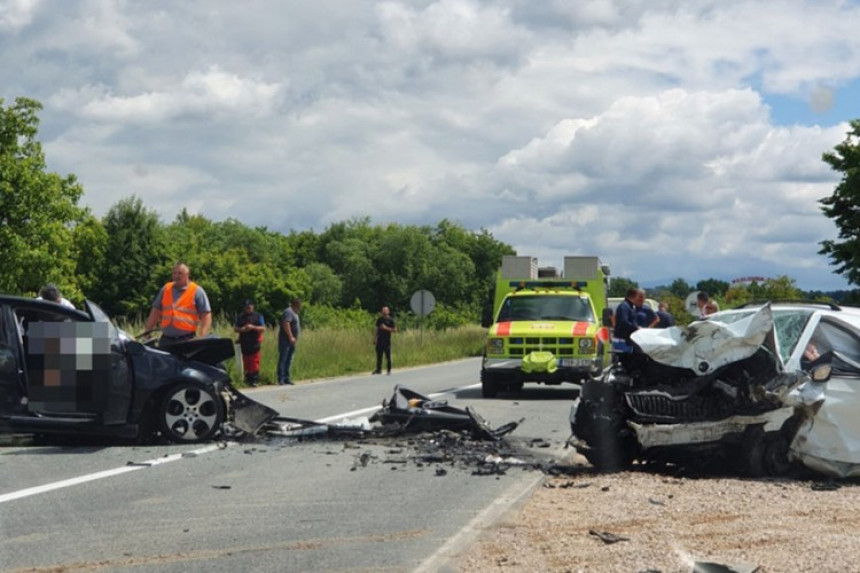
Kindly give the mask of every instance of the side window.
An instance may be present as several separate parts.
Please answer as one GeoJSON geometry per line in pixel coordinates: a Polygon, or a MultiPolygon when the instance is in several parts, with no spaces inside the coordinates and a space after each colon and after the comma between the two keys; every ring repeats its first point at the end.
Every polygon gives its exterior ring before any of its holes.
{"type": "Polygon", "coordinates": [[[834,351],[834,359],[832,365],[835,371],[844,374],[853,374],[860,375],[860,339],[850,330],[834,323],[821,321],[812,336],[810,343],[819,355],[830,351],[834,351]]]}

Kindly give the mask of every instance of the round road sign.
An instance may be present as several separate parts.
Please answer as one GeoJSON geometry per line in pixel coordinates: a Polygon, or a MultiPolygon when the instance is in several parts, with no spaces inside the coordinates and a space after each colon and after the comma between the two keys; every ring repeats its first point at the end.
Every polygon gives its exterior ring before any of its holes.
{"type": "Polygon", "coordinates": [[[434,295],[430,291],[422,289],[415,292],[411,297],[410,304],[412,311],[417,315],[421,317],[427,316],[434,308],[436,303],[434,295]]]}

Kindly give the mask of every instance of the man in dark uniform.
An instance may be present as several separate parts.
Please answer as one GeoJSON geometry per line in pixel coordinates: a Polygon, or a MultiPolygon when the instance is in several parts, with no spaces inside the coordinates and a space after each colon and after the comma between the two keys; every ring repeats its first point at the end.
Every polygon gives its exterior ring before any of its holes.
{"type": "Polygon", "coordinates": [[[376,367],[372,374],[381,374],[382,360],[384,354],[387,362],[387,374],[391,374],[392,363],[391,358],[391,334],[396,331],[396,325],[390,315],[390,310],[388,306],[383,306],[381,310],[381,316],[377,319],[374,334],[374,342],[377,356],[376,367]]]}
{"type": "Polygon", "coordinates": [[[251,387],[257,386],[259,379],[261,346],[265,325],[263,316],[255,311],[254,301],[247,298],[244,302],[242,313],[238,315],[233,330],[238,333],[246,384],[251,387]]]}

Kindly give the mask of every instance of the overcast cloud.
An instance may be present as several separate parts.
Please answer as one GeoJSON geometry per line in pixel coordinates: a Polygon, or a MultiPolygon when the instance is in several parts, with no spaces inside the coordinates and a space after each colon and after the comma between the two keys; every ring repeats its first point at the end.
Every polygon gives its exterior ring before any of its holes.
{"type": "Polygon", "coordinates": [[[805,290],[847,287],[818,252],[820,241],[837,237],[834,224],[820,213],[818,200],[831,194],[839,178],[820,158],[845,138],[849,121],[860,116],[860,2],[844,0],[715,0],[487,0],[346,1],[236,0],[0,0],[0,96],[8,106],[20,95],[42,102],[40,135],[51,171],[77,174],[86,191],[82,202],[100,216],[119,200],[135,194],[168,223],[182,207],[216,221],[228,218],[278,231],[322,230],[331,223],[368,215],[376,223],[434,224],[445,218],[475,230],[484,229],[545,265],[561,266],[564,254],[598,254],[614,273],[647,285],[674,280],[789,275],[805,290]]]}

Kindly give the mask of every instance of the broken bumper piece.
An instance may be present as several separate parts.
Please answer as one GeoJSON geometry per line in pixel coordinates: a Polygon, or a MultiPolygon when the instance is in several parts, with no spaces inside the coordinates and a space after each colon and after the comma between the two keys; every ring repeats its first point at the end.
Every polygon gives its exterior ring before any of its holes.
{"type": "Polygon", "coordinates": [[[522,421],[509,423],[494,429],[476,412],[469,407],[462,409],[450,406],[446,400],[434,400],[402,386],[396,385],[391,399],[383,402],[382,408],[370,418],[372,422],[377,422],[386,427],[394,426],[405,432],[416,432],[441,430],[460,431],[470,431],[475,439],[497,440],[514,430],[522,421]]]}

